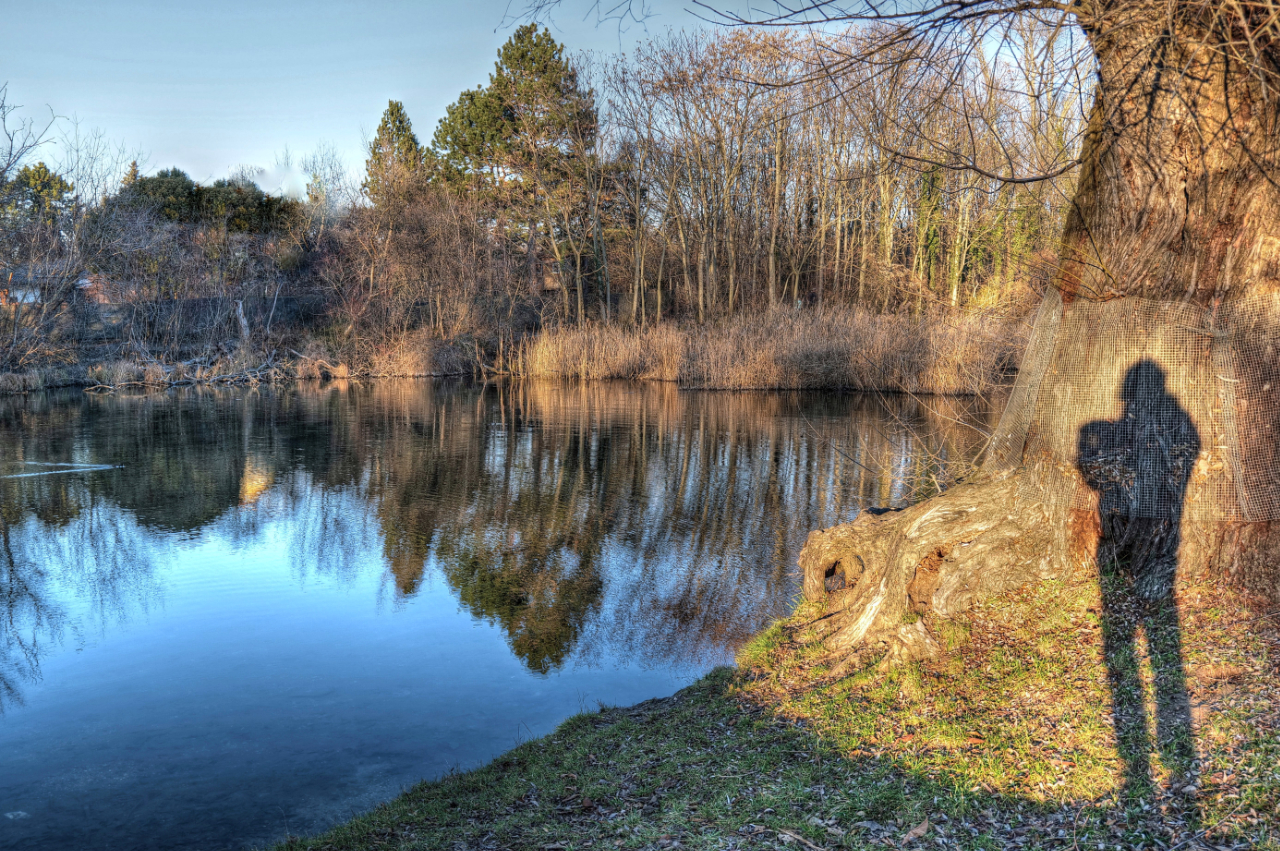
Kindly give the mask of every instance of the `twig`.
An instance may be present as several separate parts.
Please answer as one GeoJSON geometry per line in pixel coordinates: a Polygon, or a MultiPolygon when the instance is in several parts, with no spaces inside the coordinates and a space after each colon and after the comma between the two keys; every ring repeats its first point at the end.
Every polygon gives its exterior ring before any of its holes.
{"type": "Polygon", "coordinates": [[[826,849],[811,842],[799,834],[790,830],[783,828],[776,828],[777,833],[788,836],[800,842],[807,847],[816,851],[826,851],[826,849]]]}
{"type": "Polygon", "coordinates": [[[1072,847],[1073,851],[1078,851],[1078,823],[1080,816],[1087,805],[1088,804],[1082,804],[1076,811],[1075,815],[1072,822],[1072,847]]]}
{"type": "Polygon", "coordinates": [[[323,359],[307,356],[300,353],[290,348],[288,352],[301,359],[311,361],[319,365],[324,367],[332,372],[336,370],[336,367],[323,359]]]}

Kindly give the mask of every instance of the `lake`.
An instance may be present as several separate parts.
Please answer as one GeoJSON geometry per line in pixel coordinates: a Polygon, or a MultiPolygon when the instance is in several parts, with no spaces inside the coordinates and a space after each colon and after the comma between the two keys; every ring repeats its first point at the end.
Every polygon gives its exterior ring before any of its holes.
{"type": "Polygon", "coordinates": [[[751,635],[792,608],[797,591],[796,558],[809,530],[852,519],[864,508],[901,505],[936,492],[979,451],[992,419],[981,402],[829,393],[695,393],[664,385],[527,383],[502,386],[436,381],[332,382],[252,388],[190,389],[135,395],[95,395],[73,390],[0,400],[0,849],[218,849],[250,847],[321,830],[389,798],[418,781],[474,767],[576,713],[670,694],[733,656],[751,635]]]}

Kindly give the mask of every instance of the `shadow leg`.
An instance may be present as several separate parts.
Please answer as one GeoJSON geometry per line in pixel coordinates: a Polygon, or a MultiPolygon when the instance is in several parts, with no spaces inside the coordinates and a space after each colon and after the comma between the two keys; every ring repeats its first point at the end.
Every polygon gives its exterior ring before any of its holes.
{"type": "Polygon", "coordinates": [[[1196,755],[1190,703],[1181,644],[1180,617],[1171,595],[1149,604],[1144,624],[1154,677],[1157,719],[1157,744],[1163,765],[1178,786],[1191,776],[1196,755]]]}
{"type": "Polygon", "coordinates": [[[1113,719],[1119,755],[1124,765],[1124,792],[1126,796],[1144,797],[1152,791],[1150,763],[1150,744],[1143,686],[1140,678],[1136,639],[1138,620],[1125,582],[1114,576],[1103,576],[1103,630],[1104,652],[1112,698],[1113,719]]]}

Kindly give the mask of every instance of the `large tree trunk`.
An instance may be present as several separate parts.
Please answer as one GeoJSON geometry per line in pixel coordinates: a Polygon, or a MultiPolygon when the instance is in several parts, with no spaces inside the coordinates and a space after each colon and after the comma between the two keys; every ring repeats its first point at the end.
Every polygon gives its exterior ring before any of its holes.
{"type": "Polygon", "coordinates": [[[1119,565],[1116,581],[1153,608],[1171,600],[1174,571],[1216,574],[1274,592],[1274,564],[1280,564],[1280,477],[1280,359],[1280,192],[1277,188],[1277,105],[1216,35],[1190,19],[1171,20],[1164,4],[1111,4],[1084,23],[1100,63],[1100,85],[1084,149],[1078,191],[1063,235],[1059,271],[1040,311],[1012,396],[979,474],[943,495],[911,508],[812,533],[801,555],[805,597],[825,604],[819,627],[829,650],[854,665],[879,656],[889,663],[933,655],[938,648],[916,614],[954,615],[985,595],[1072,571],[1119,565]]]}

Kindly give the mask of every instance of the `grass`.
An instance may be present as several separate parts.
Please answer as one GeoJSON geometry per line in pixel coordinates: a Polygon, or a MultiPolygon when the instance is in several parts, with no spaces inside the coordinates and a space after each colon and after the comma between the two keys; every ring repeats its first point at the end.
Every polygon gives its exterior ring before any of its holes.
{"type": "Polygon", "coordinates": [[[0,395],[25,393],[70,386],[84,386],[97,382],[91,379],[84,368],[76,365],[68,366],[52,366],[36,367],[0,373],[0,395]]]}
{"type": "Polygon", "coordinates": [[[675,381],[688,388],[719,389],[796,389],[833,388],[947,394],[978,394],[1007,381],[1025,342],[1022,326],[978,316],[960,314],[922,318],[900,315],[878,315],[842,308],[814,310],[779,309],[757,315],[740,315],[704,326],[666,324],[644,330],[595,324],[548,331],[528,341],[516,362],[515,370],[528,377],[594,379],[638,379],[675,381]]]}
{"type": "Polygon", "coordinates": [[[1183,643],[1196,727],[1199,770],[1193,778],[1174,778],[1154,759],[1157,785],[1142,799],[1122,794],[1101,646],[1097,584],[1047,585],[992,600],[958,621],[931,624],[952,651],[939,663],[827,680],[820,649],[806,638],[809,609],[767,630],[741,652],[738,670],[719,669],[672,698],[575,716],[550,736],[524,744],[483,768],[421,784],[394,800],[317,838],[288,840],[277,851],[395,848],[399,849],[766,848],[816,849],[892,847],[974,848],[1280,848],[1280,739],[1277,678],[1280,643],[1256,621],[1241,623],[1239,601],[1205,586],[1182,589],[1183,643]]]}

